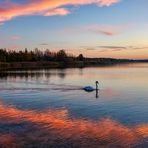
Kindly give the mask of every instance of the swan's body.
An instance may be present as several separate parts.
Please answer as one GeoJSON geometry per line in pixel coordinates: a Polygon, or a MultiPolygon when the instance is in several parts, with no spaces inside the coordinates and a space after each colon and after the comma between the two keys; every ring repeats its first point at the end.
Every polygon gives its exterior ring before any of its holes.
{"type": "Polygon", "coordinates": [[[87,86],[83,88],[85,91],[90,92],[96,90],[94,88],[90,86],[87,86]]]}
{"type": "Polygon", "coordinates": [[[96,83],[96,89],[91,86],[87,86],[82,89],[86,90],[84,91],[91,92],[95,90],[98,90],[98,86],[99,82],[97,80],[96,83]]]}

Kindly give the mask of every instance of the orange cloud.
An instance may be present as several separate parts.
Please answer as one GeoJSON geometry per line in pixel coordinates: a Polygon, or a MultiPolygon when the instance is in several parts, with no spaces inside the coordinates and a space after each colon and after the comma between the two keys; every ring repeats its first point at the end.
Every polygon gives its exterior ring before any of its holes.
{"type": "MultiPolygon", "coordinates": [[[[69,144],[69,146],[80,147],[131,147],[135,145],[139,144],[143,141],[148,137],[148,124],[139,125],[134,127],[128,127],[120,123],[109,118],[103,118],[98,121],[79,119],[69,119],[67,110],[47,110],[44,112],[40,112],[28,110],[21,110],[16,108],[12,106],[7,106],[0,103],[0,123],[6,126],[8,125],[9,132],[1,135],[4,139],[2,142],[0,139],[0,145],[5,146],[5,145],[11,147],[11,144],[15,144],[19,147],[23,147],[27,144],[29,146],[35,147],[36,142],[40,147],[39,142],[43,146],[54,146],[60,143],[63,146],[69,144]],[[26,124],[24,129],[17,132],[17,128],[18,129],[22,128],[23,124],[26,124]],[[15,130],[10,128],[15,127],[15,130]],[[5,138],[9,136],[9,139],[5,138]],[[33,129],[36,128],[36,130],[33,129]]],[[[4,128],[4,132],[6,132],[5,130],[4,128]]]]}
{"type": "Polygon", "coordinates": [[[64,16],[70,14],[70,11],[66,10],[68,9],[62,8],[58,8],[56,9],[50,10],[42,15],[46,16],[50,16],[59,15],[64,16]]]}
{"type": "Polygon", "coordinates": [[[30,15],[43,15],[47,16],[56,15],[66,15],[70,13],[67,9],[63,8],[64,7],[70,5],[80,5],[95,4],[101,6],[109,6],[120,1],[121,0],[78,0],[80,1],[72,0],[38,0],[36,1],[32,0],[32,1],[26,4],[22,4],[14,3],[7,1],[8,2],[3,2],[0,7],[0,22],[4,22],[12,19],[19,16],[30,15]]]}
{"type": "Polygon", "coordinates": [[[109,6],[115,3],[119,2],[119,0],[118,1],[116,0],[100,0],[99,3],[99,5],[104,6],[104,5],[109,6]]]}

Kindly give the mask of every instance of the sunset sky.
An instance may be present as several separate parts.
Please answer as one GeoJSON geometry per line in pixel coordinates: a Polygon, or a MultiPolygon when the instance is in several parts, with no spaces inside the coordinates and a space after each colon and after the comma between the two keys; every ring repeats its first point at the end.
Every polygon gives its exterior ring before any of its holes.
{"type": "Polygon", "coordinates": [[[5,48],[9,49],[22,50],[26,48],[32,50],[36,47],[43,50],[48,48],[53,51],[61,49],[65,49],[67,52],[72,53],[77,55],[81,53],[88,57],[102,57],[125,58],[144,59],[148,59],[148,0],[0,0],[0,48],[5,48]]]}

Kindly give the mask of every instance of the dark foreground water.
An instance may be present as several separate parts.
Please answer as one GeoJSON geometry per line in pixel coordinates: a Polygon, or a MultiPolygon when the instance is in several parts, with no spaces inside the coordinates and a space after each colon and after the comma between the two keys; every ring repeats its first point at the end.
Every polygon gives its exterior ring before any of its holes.
{"type": "Polygon", "coordinates": [[[74,69],[60,69],[46,70],[24,71],[6,71],[0,74],[0,147],[12,148],[14,147],[23,148],[30,148],[34,147],[41,148],[82,148],[101,148],[99,147],[108,148],[124,147],[126,148],[135,147],[148,148],[148,64],[130,64],[130,65],[94,68],[74,69]],[[82,88],[85,86],[90,85],[95,87],[95,82],[97,79],[100,83],[100,90],[89,93],[85,92],[82,88]]]}

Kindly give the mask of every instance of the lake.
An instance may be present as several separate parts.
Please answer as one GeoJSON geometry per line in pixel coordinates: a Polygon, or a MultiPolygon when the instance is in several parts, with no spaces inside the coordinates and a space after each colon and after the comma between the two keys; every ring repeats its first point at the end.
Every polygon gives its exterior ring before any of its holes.
{"type": "Polygon", "coordinates": [[[5,71],[0,73],[0,145],[4,147],[40,147],[67,148],[71,147],[75,148],[88,147],[94,148],[101,147],[141,147],[148,148],[148,63],[137,63],[135,64],[131,64],[101,67],[92,67],[77,69],[79,68],[59,69],[29,70],[17,71],[5,71]],[[83,86],[91,86],[95,87],[95,81],[99,80],[99,91],[87,92],[83,90],[83,86]]]}

